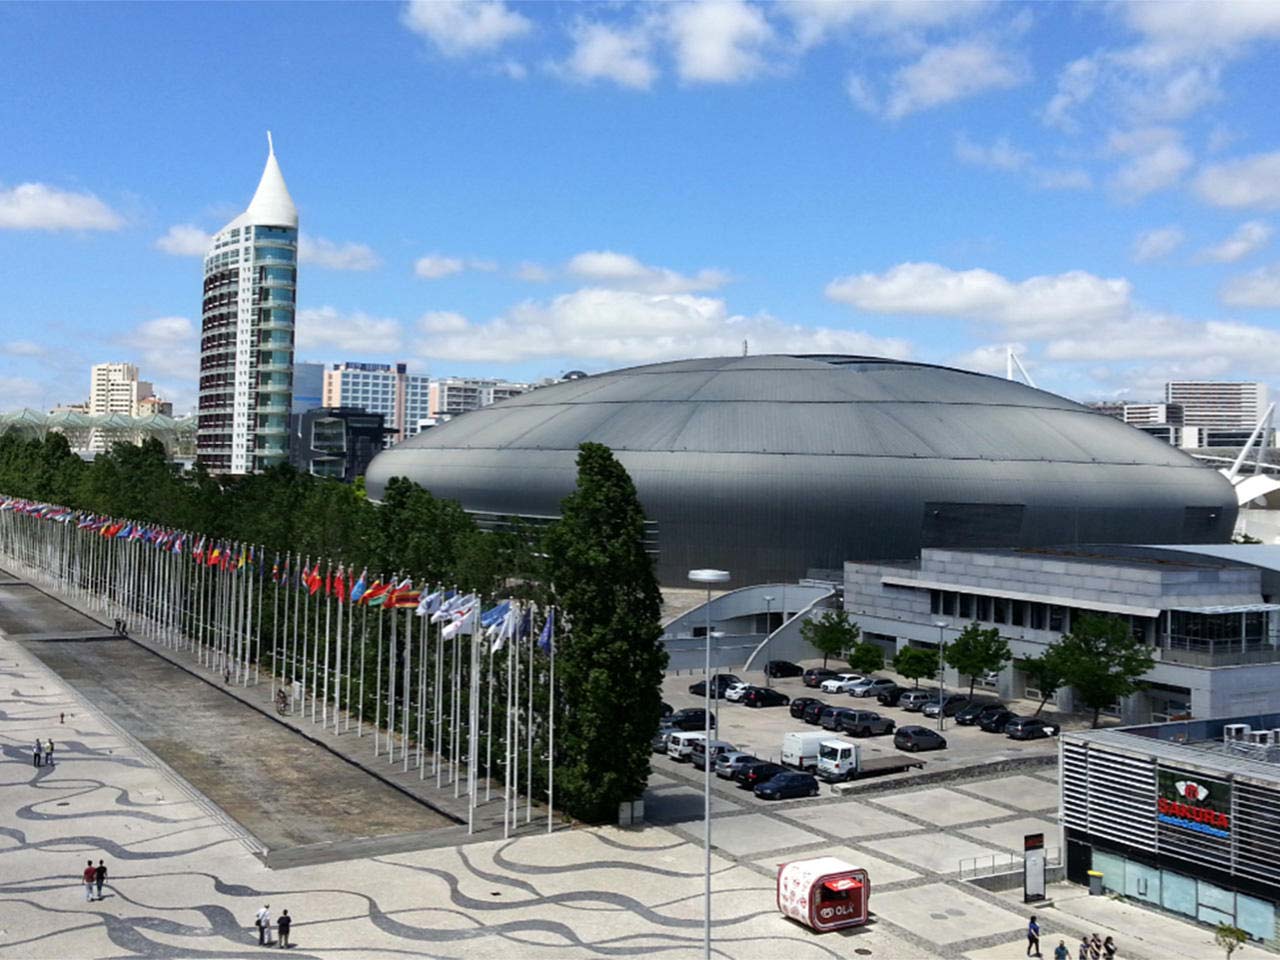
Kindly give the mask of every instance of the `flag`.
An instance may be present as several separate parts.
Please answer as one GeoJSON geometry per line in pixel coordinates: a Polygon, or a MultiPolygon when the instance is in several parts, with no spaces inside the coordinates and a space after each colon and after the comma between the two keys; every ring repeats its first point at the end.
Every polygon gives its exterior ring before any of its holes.
{"type": "Polygon", "coordinates": [[[389,592],[386,606],[396,609],[411,607],[416,607],[419,602],[419,594],[413,590],[412,578],[406,578],[389,592]]]}
{"type": "Polygon", "coordinates": [[[390,583],[384,584],[378,579],[374,584],[363,596],[363,603],[368,606],[373,607],[381,606],[386,602],[388,593],[392,586],[390,583]]]}
{"type": "Polygon", "coordinates": [[[245,547],[241,546],[236,566],[237,571],[241,570],[246,565],[246,552],[245,547]]]}
{"type": "Polygon", "coordinates": [[[331,563],[326,569],[324,581],[324,593],[326,597],[333,596],[333,573],[331,563]]]}
{"type": "Polygon", "coordinates": [[[352,585],[350,595],[350,602],[353,604],[359,603],[368,588],[366,580],[367,572],[367,567],[362,572],[358,580],[352,585]]]}
{"type": "Polygon", "coordinates": [[[518,606],[512,606],[509,602],[502,606],[508,607],[501,620],[489,627],[492,643],[491,651],[496,653],[502,649],[506,641],[514,637],[521,618],[521,613],[518,606]]]}
{"type": "Polygon", "coordinates": [[[172,548],[172,552],[181,556],[187,537],[185,533],[179,535],[174,542],[172,548]]]}
{"type": "Polygon", "coordinates": [[[451,620],[456,610],[467,609],[475,602],[475,594],[456,595],[444,602],[431,618],[432,624],[451,620]]]}
{"type": "Polygon", "coordinates": [[[510,609],[511,605],[509,601],[504,602],[481,614],[481,625],[486,628],[499,623],[503,620],[510,609]]]}
{"type": "Polygon", "coordinates": [[[554,639],[555,608],[551,607],[548,611],[547,617],[540,635],[538,642],[539,647],[545,652],[551,653],[553,647],[554,639]]]}
{"type": "Polygon", "coordinates": [[[280,580],[280,573],[279,556],[277,552],[272,565],[272,582],[278,584],[280,580]]]}
{"type": "Polygon", "coordinates": [[[317,561],[307,578],[306,583],[310,595],[315,595],[324,582],[319,573],[319,562],[317,561]]]}
{"type": "Polygon", "coordinates": [[[133,524],[130,524],[118,526],[113,538],[124,539],[128,539],[132,536],[133,530],[133,524]]]}
{"type": "Polygon", "coordinates": [[[447,591],[437,590],[430,593],[424,592],[420,598],[416,612],[416,615],[424,617],[429,616],[438,611],[443,603],[453,596],[455,592],[451,590],[447,591]]]}
{"type": "Polygon", "coordinates": [[[203,562],[205,549],[206,540],[205,536],[201,536],[192,553],[193,560],[198,563],[203,562]]]}
{"type": "Polygon", "coordinates": [[[344,566],[340,565],[334,580],[334,591],[340,603],[346,601],[347,595],[347,590],[345,580],[345,573],[344,566]]]}
{"type": "Polygon", "coordinates": [[[208,566],[217,566],[222,556],[220,545],[215,544],[208,557],[208,566]]]}

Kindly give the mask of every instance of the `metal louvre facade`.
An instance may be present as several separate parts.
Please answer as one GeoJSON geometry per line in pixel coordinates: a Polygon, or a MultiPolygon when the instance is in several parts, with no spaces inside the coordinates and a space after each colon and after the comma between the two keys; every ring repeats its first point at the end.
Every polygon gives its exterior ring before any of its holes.
{"type": "Polygon", "coordinates": [[[1064,819],[1067,824],[1095,836],[1102,837],[1143,849],[1154,849],[1157,841],[1155,813],[1156,795],[1156,767],[1154,761],[1093,749],[1063,740],[1062,779],[1064,819]]]}
{"type": "Polygon", "coordinates": [[[378,498],[391,477],[404,476],[473,513],[505,517],[554,517],[575,484],[577,447],[588,440],[609,446],[630,473],[647,516],[661,528],[657,574],[664,583],[680,583],[690,568],[715,566],[730,570],[737,585],[804,577],[810,569],[841,569],[846,560],[911,559],[924,547],[1009,547],[1111,542],[1208,543],[1229,541],[1237,509],[1234,491],[1223,477],[1160,441],[1060,397],[994,377],[934,366],[862,357],[777,355],[687,360],[619,370],[541,388],[457,417],[378,455],[366,474],[370,496],[378,498]]]}

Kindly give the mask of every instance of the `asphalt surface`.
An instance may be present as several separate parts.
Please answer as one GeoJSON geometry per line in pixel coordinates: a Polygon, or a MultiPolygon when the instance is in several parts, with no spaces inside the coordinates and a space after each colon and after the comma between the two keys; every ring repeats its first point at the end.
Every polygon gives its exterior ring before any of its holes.
{"type": "MultiPolygon", "coordinates": [[[[90,618],[51,598],[34,587],[23,583],[0,583],[0,631],[11,638],[24,635],[60,632],[75,633],[102,630],[102,625],[90,618]]],[[[7,573],[0,571],[7,578],[7,573]]]]}

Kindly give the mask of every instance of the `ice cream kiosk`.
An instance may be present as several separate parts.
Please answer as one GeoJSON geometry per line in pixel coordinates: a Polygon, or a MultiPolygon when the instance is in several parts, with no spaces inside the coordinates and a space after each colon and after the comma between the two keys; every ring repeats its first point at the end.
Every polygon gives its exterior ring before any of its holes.
{"type": "Polygon", "coordinates": [[[868,921],[869,883],[867,871],[834,857],[813,858],[780,864],[777,880],[777,904],[781,914],[820,932],[864,924],[868,921]]]}

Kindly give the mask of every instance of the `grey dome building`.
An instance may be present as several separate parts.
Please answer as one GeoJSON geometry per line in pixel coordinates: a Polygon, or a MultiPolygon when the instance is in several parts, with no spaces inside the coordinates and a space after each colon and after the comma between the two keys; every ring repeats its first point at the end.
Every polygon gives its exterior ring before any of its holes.
{"type": "Polygon", "coordinates": [[[943,367],[864,357],[775,355],[687,360],[628,368],[531,391],[433,428],[375,457],[367,473],[369,495],[378,499],[390,477],[407,476],[440,497],[455,499],[485,523],[500,524],[510,518],[553,518],[576,483],[576,446],[590,440],[610,446],[632,476],[646,512],[661,582],[682,584],[689,568],[719,567],[732,571],[735,585],[802,577],[812,570],[840,570],[845,560],[913,559],[924,546],[999,547],[1094,543],[1199,543],[1229,541],[1238,509],[1231,484],[1215,471],[1148,435],[1063,398],[1007,380],[943,367]]]}

